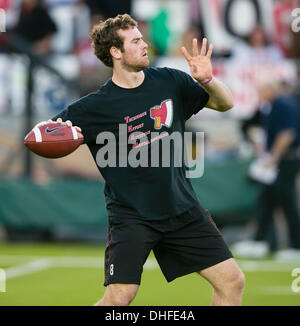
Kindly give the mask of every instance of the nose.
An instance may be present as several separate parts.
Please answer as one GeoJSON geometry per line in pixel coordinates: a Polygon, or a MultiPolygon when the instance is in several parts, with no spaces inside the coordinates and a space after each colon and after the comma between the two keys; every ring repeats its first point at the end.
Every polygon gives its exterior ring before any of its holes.
{"type": "Polygon", "coordinates": [[[143,43],[142,44],[143,48],[147,49],[148,48],[148,44],[143,40],[142,39],[143,43]]]}

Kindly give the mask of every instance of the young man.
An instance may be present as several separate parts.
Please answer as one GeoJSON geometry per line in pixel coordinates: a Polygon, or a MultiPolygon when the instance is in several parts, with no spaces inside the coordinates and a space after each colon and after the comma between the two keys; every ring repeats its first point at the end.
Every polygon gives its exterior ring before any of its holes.
{"type": "MultiPolygon", "coordinates": [[[[152,249],[164,275],[169,282],[176,278],[196,271],[211,283],[214,290],[213,305],[240,305],[244,281],[243,275],[207,211],[201,207],[189,180],[185,178],[185,167],[174,167],[174,161],[171,157],[171,167],[121,167],[98,167],[106,182],[105,189],[106,204],[109,220],[108,240],[105,257],[105,282],[106,290],[103,298],[95,305],[129,305],[137,293],[144,264],[152,249]]],[[[192,75],[198,82],[196,82],[187,74],[177,70],[165,68],[155,69],[148,67],[147,45],[144,41],[135,21],[128,15],[119,15],[95,26],[91,34],[95,54],[103,63],[113,68],[113,77],[96,92],[78,100],[52,119],[69,126],[74,125],[82,129],[85,140],[95,160],[101,145],[96,139],[98,134],[104,131],[110,131],[115,135],[119,146],[119,126],[125,123],[130,140],[133,130],[142,132],[149,136],[155,131],[171,133],[176,131],[183,134],[185,121],[205,106],[218,111],[225,111],[233,107],[233,99],[230,91],[224,84],[212,76],[212,69],[210,59],[212,52],[212,45],[206,50],[207,39],[204,39],[199,53],[196,39],[194,39],[192,56],[182,47],[182,52],[190,67],[192,75]]],[[[149,142],[148,149],[156,143],[149,142]]]]}

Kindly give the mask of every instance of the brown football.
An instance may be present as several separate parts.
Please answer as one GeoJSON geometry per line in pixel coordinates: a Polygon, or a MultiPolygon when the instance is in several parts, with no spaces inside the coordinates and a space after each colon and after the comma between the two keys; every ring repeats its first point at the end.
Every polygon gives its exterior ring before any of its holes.
{"type": "Polygon", "coordinates": [[[67,155],[71,153],[77,149],[83,142],[84,138],[82,134],[74,127],[68,127],[68,126],[56,123],[48,123],[39,127],[35,127],[28,133],[24,139],[24,144],[33,152],[43,157],[48,158],[59,158],[67,155]]]}

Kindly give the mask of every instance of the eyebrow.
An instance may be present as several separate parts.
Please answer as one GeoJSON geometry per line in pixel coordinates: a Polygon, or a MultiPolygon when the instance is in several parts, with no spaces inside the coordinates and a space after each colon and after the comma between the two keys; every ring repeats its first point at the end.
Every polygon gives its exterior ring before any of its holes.
{"type": "Polygon", "coordinates": [[[137,37],[131,40],[132,43],[133,41],[142,39],[142,35],[141,37],[137,37]]]}

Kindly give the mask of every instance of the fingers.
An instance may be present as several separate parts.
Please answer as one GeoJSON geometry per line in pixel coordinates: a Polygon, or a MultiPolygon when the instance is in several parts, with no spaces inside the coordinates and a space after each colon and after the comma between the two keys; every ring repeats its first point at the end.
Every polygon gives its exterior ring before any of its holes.
{"type": "Polygon", "coordinates": [[[207,40],[206,38],[203,38],[202,42],[201,51],[200,49],[200,54],[201,56],[205,56],[206,54],[207,40]]]}
{"type": "Polygon", "coordinates": [[[207,57],[210,58],[211,58],[211,57],[213,50],[213,46],[214,45],[210,44],[207,54],[207,57]]]}
{"type": "Polygon", "coordinates": [[[65,124],[69,127],[72,127],[72,122],[69,120],[68,120],[64,122],[63,122],[61,118],[58,118],[56,121],[56,123],[61,124],[65,124]]]}
{"type": "Polygon", "coordinates": [[[192,58],[189,54],[185,48],[186,47],[181,47],[181,51],[187,61],[190,61],[192,58]]]}
{"type": "Polygon", "coordinates": [[[198,52],[198,43],[196,38],[194,38],[193,41],[193,56],[195,57],[199,55],[198,52]]]}
{"type": "MultiPolygon", "coordinates": [[[[210,59],[213,51],[213,46],[214,45],[210,44],[207,52],[207,38],[203,38],[201,47],[200,52],[200,56],[206,56],[210,59]]],[[[199,56],[198,46],[198,42],[196,38],[194,38],[193,41],[193,50],[192,48],[193,53],[193,57],[199,56]]],[[[184,47],[181,48],[183,54],[188,61],[190,61],[192,58],[184,47]]]]}
{"type": "MultiPolygon", "coordinates": [[[[72,122],[69,120],[68,120],[64,122],[63,122],[61,118],[58,118],[56,121],[56,123],[61,124],[65,124],[69,127],[72,127],[72,122]]],[[[80,132],[82,132],[82,129],[80,127],[76,126],[74,127],[80,132]]],[[[54,121],[51,120],[47,120],[52,122],[54,121]]]]}
{"type": "Polygon", "coordinates": [[[65,121],[65,123],[68,127],[72,127],[72,122],[70,120],[66,120],[68,121],[65,121]]]}

